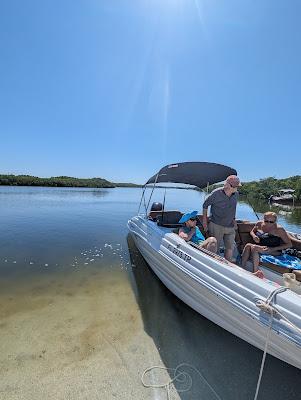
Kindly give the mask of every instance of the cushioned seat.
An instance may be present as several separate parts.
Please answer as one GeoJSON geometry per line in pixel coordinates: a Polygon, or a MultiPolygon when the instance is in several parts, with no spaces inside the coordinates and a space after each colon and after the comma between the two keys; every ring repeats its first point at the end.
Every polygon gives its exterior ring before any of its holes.
{"type": "Polygon", "coordinates": [[[159,226],[161,226],[173,228],[180,227],[179,221],[183,215],[180,211],[174,210],[171,211],[151,211],[149,214],[149,219],[151,219],[157,222],[159,226]]]}
{"type": "MultiPolygon", "coordinates": [[[[167,227],[172,228],[176,228],[173,233],[178,233],[178,229],[183,225],[179,223],[179,219],[180,220],[183,214],[183,213],[177,210],[172,210],[170,211],[151,211],[149,214],[148,218],[158,223],[159,226],[167,227]]],[[[200,229],[203,235],[206,237],[201,221],[202,221],[202,215],[197,216],[198,220],[197,225],[200,229]]]]}

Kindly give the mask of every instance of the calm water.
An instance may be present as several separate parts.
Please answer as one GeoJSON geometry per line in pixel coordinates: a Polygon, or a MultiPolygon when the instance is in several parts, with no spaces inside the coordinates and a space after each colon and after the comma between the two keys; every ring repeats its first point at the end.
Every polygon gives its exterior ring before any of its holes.
{"type": "MultiPolygon", "coordinates": [[[[202,378],[191,370],[193,386],[189,392],[174,393],[174,399],[217,399],[206,382],[210,384],[222,399],[253,399],[262,353],[203,318],[173,296],[151,272],[127,235],[126,221],[137,212],[142,189],[89,189],[0,187],[0,331],[1,335],[0,354],[0,398],[9,399],[66,399],[129,399],[166,399],[166,394],[162,389],[148,389],[141,386],[140,377],[144,369],[152,365],[163,365],[172,369],[183,362],[192,365],[202,373],[202,378]]],[[[261,399],[300,399],[298,386],[301,376],[299,371],[273,358],[268,356],[262,384],[261,399]]],[[[201,209],[203,195],[199,192],[183,190],[167,190],[166,207],[185,211],[201,209]]],[[[301,209],[275,208],[281,224],[292,231],[301,233],[301,209]]],[[[246,203],[240,202],[237,217],[243,219],[256,220],[252,208],[246,203]]],[[[259,216],[270,208],[267,204],[257,202],[254,206],[259,216]]],[[[158,190],[153,199],[161,202],[163,190],[158,190]]]]}

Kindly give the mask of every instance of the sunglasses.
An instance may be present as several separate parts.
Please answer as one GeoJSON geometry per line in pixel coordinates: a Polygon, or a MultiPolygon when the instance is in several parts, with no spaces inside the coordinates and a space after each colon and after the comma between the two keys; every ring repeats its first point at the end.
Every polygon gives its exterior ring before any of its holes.
{"type": "Polygon", "coordinates": [[[232,188],[236,188],[237,190],[238,186],[234,186],[229,183],[229,184],[232,188]]]}
{"type": "Polygon", "coordinates": [[[191,221],[196,221],[198,219],[195,217],[190,218],[191,221]]]}
{"type": "Polygon", "coordinates": [[[266,223],[271,223],[271,224],[276,222],[277,221],[265,220],[263,221],[266,223]]]}

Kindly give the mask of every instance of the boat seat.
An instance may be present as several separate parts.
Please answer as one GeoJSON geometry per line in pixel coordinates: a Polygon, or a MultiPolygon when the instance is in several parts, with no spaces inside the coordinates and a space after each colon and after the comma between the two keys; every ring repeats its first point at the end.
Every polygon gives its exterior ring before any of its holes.
{"type": "Polygon", "coordinates": [[[182,224],[179,224],[179,221],[183,215],[184,214],[177,210],[172,210],[170,211],[151,211],[149,214],[148,218],[156,222],[160,226],[172,228],[177,228],[182,226],[182,224]]]}
{"type": "MultiPolygon", "coordinates": [[[[179,228],[183,225],[179,223],[179,219],[180,220],[183,214],[183,213],[177,210],[172,210],[170,211],[150,211],[148,218],[156,222],[160,226],[172,228],[175,228],[173,233],[178,233],[179,228]],[[163,213],[163,218],[162,216],[163,213]]],[[[198,220],[197,225],[200,229],[203,235],[205,236],[205,233],[201,222],[202,220],[202,215],[197,215],[198,220]]]]}
{"type": "Polygon", "coordinates": [[[242,252],[244,248],[247,243],[251,243],[255,244],[250,234],[251,231],[255,225],[255,223],[252,223],[248,221],[237,221],[237,228],[235,240],[236,240],[237,247],[239,252],[242,253],[242,252]]]}

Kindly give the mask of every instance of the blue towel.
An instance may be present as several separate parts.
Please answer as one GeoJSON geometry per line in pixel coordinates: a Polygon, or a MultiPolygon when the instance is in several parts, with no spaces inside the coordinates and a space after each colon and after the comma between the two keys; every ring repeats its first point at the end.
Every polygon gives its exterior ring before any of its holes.
{"type": "Polygon", "coordinates": [[[296,270],[301,270],[301,261],[299,258],[286,254],[284,254],[279,256],[265,255],[261,255],[261,261],[265,262],[270,263],[276,264],[277,266],[295,269],[296,270]]]}

